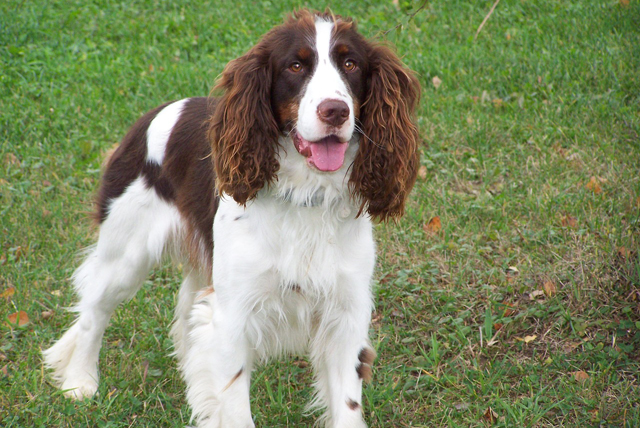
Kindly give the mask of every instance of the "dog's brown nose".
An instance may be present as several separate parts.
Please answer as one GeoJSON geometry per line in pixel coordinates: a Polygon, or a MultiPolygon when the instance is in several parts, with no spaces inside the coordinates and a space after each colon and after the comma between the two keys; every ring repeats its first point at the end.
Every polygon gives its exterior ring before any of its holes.
{"type": "Polygon", "coordinates": [[[346,121],[349,116],[350,111],[348,106],[345,102],[340,100],[329,99],[321,102],[318,106],[317,113],[320,120],[332,126],[337,127],[341,126],[346,121]]]}

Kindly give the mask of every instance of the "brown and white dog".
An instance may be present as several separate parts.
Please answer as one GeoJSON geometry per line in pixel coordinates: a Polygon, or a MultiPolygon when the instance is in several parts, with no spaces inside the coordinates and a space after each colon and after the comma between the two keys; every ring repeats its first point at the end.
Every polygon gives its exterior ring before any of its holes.
{"type": "Polygon", "coordinates": [[[168,255],[185,266],[172,333],[194,419],[199,427],[253,427],[249,396],[250,374],[257,363],[281,354],[308,353],[315,370],[316,397],[312,404],[326,409],[323,421],[329,427],[366,427],[361,410],[362,381],[370,376],[374,352],[369,345],[368,334],[372,305],[371,279],[375,261],[372,221],[401,216],[418,168],[418,131],[411,117],[421,92],[417,79],[388,47],[363,39],[352,20],[327,13],[313,13],[302,10],[266,34],[249,52],[227,64],[217,85],[220,98],[191,98],[168,103],[147,113],[131,129],[107,164],[96,204],[100,237],[72,278],[81,301],[75,306],[79,318],[57,343],[43,353],[60,387],[72,398],[93,396],[98,386],[98,359],[103,333],[115,308],[137,292],[151,269],[168,255]]]}

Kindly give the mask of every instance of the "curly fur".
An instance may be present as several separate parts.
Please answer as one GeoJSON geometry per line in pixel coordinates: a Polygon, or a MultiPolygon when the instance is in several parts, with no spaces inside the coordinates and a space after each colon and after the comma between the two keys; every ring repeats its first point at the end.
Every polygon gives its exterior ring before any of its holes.
{"type": "Polygon", "coordinates": [[[219,192],[231,195],[237,203],[244,204],[254,198],[260,189],[274,181],[279,164],[276,158],[279,130],[271,109],[270,100],[271,72],[268,64],[269,52],[267,48],[269,39],[269,34],[246,54],[230,62],[224,70],[220,79],[215,88],[225,90],[211,119],[209,133],[216,174],[216,184],[219,192]]]}
{"type": "Polygon", "coordinates": [[[369,56],[371,69],[368,81],[369,96],[362,105],[360,119],[364,136],[361,139],[358,153],[353,165],[350,182],[353,191],[361,197],[362,203],[360,212],[366,211],[371,217],[382,220],[403,215],[405,202],[415,182],[419,163],[419,155],[418,151],[419,137],[417,128],[413,121],[413,114],[420,97],[420,85],[413,72],[406,68],[390,48],[382,45],[371,45],[369,56]]]}

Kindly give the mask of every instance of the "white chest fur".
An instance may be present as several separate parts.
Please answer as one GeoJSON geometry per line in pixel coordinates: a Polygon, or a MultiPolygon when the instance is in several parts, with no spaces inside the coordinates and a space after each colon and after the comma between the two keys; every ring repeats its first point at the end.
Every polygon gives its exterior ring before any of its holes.
{"type": "MultiPolygon", "coordinates": [[[[339,314],[350,311],[352,307],[362,307],[361,301],[371,301],[370,281],[375,259],[371,222],[367,217],[355,218],[355,210],[345,210],[351,213],[347,218],[342,218],[324,207],[304,207],[273,198],[260,198],[243,208],[227,197],[222,199],[214,223],[214,286],[220,304],[240,319],[248,320],[243,333],[247,333],[261,357],[286,352],[301,352],[320,327],[315,320],[333,320],[332,313],[339,314]]],[[[356,316],[369,316],[370,304],[365,304],[363,313],[356,316]]]]}

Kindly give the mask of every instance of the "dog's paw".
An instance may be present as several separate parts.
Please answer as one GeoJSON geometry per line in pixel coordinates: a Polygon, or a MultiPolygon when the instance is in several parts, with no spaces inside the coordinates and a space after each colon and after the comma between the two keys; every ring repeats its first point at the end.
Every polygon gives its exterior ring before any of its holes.
{"type": "Polygon", "coordinates": [[[84,378],[67,379],[63,382],[60,388],[64,392],[64,396],[76,400],[82,400],[86,398],[94,396],[98,387],[98,382],[94,379],[88,376],[84,378]]]}

